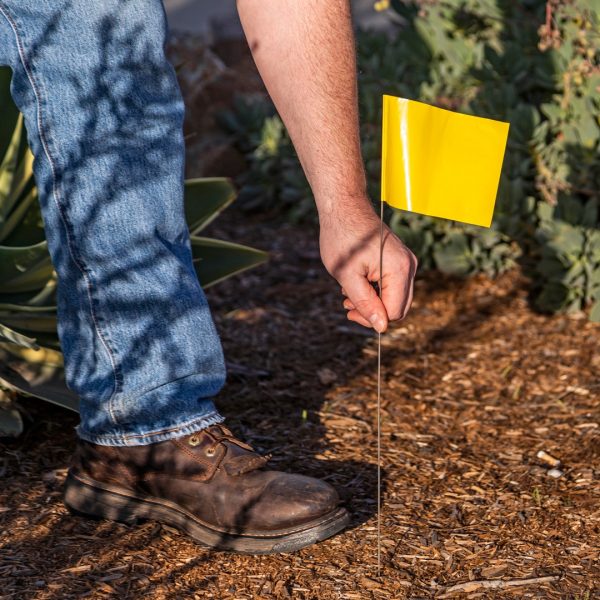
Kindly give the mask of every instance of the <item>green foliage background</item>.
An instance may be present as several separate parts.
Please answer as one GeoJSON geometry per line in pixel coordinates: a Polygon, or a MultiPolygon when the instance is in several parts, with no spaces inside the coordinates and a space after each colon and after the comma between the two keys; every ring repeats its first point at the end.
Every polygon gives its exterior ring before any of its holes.
{"type": "MultiPolygon", "coordinates": [[[[531,277],[536,307],[548,312],[589,310],[591,319],[600,320],[600,0],[543,1],[471,0],[429,0],[417,2],[393,0],[376,4],[387,11],[394,25],[390,33],[358,32],[358,54],[363,150],[373,199],[379,198],[381,97],[385,93],[415,99],[457,111],[509,121],[511,128],[492,230],[488,230],[396,211],[391,215],[390,224],[419,257],[422,266],[458,276],[482,272],[494,275],[519,263],[531,277]]],[[[311,195],[283,125],[270,105],[257,97],[238,99],[235,110],[222,115],[223,126],[234,132],[251,165],[240,199],[247,208],[285,209],[293,220],[313,214],[311,195]]]]}

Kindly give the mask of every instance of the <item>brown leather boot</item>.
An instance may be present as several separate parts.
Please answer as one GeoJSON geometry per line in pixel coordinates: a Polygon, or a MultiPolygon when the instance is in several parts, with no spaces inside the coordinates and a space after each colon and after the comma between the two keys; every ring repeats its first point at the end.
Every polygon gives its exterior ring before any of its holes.
{"type": "Polygon", "coordinates": [[[250,446],[235,438],[229,429],[219,423],[189,436],[144,446],[119,447],[98,445],[80,440],[66,481],[65,504],[78,513],[130,523],[145,519],[154,519],[179,528],[196,540],[213,548],[256,554],[293,551],[327,538],[344,528],[350,519],[347,511],[339,505],[339,498],[334,488],[327,483],[311,477],[265,469],[269,456],[260,456],[250,446]]]}

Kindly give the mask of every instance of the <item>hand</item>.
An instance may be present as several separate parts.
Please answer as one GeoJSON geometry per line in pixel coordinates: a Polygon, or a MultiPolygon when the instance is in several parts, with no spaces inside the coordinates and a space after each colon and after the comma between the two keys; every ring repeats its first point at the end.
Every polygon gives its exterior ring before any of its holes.
{"type": "Polygon", "coordinates": [[[342,304],[348,311],[348,319],[381,332],[387,330],[388,322],[404,318],[409,310],[413,296],[413,283],[417,267],[417,258],[385,224],[383,234],[382,293],[381,300],[370,282],[378,282],[380,275],[380,220],[367,200],[358,207],[354,205],[350,211],[321,215],[320,246],[322,261],[328,271],[342,286],[342,293],[346,298],[342,304]]]}

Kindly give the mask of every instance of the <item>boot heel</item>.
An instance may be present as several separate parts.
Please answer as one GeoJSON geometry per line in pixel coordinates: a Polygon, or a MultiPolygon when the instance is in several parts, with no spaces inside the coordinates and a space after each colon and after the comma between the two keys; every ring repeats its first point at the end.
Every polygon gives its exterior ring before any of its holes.
{"type": "Polygon", "coordinates": [[[143,504],[130,497],[105,490],[79,480],[69,473],[65,482],[64,502],[71,513],[75,515],[115,521],[130,525],[134,525],[145,519],[143,504]]]}

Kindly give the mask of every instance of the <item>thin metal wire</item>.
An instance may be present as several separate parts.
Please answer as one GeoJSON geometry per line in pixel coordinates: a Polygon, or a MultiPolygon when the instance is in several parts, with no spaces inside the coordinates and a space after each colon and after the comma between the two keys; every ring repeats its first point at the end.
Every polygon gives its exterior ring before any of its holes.
{"type": "MultiPolygon", "coordinates": [[[[377,371],[377,576],[380,577],[381,567],[381,334],[379,331],[378,336],[377,371]]],[[[379,271],[378,291],[380,299],[382,296],[382,276],[383,270],[382,266],[383,256],[383,235],[384,231],[383,210],[383,200],[380,203],[380,226],[379,271]]]]}

